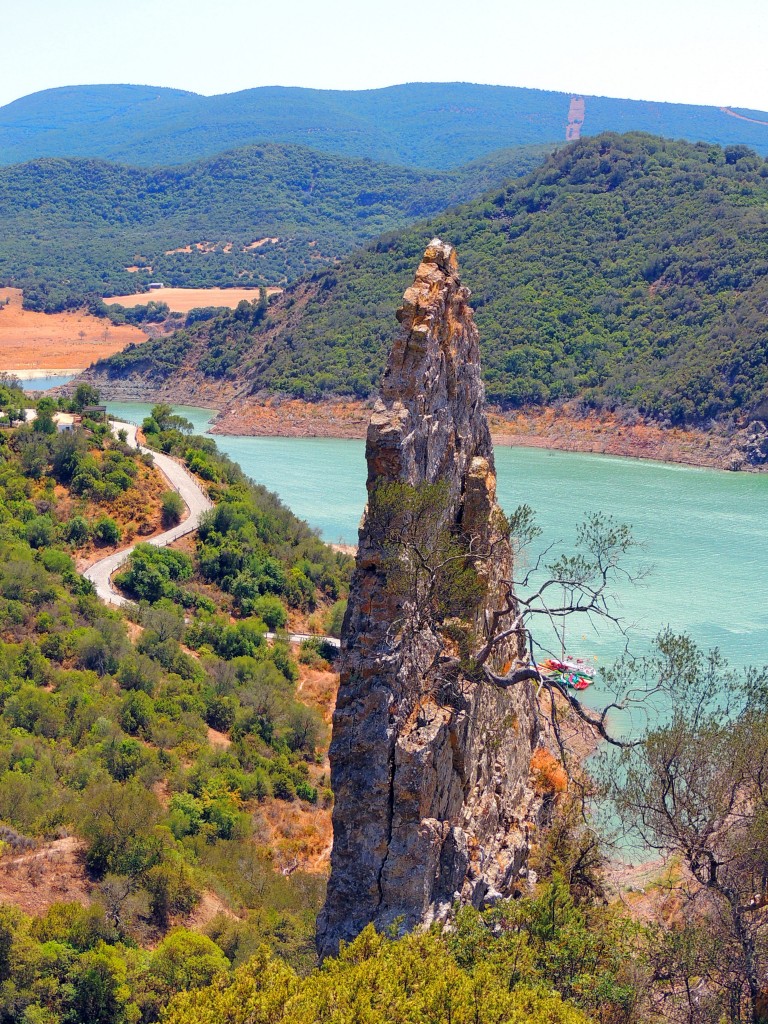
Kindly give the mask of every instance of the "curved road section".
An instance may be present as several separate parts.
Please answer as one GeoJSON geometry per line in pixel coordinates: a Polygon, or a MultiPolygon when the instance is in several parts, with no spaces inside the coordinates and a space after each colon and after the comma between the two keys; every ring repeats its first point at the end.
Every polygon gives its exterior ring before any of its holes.
{"type": "MultiPolygon", "coordinates": [[[[163,547],[196,530],[202,514],[212,508],[213,504],[203,491],[194,477],[181,465],[169,456],[140,446],[137,441],[137,427],[133,424],[113,422],[113,431],[124,429],[127,434],[127,441],[130,446],[152,455],[155,465],[163,474],[173,489],[177,491],[188,508],[189,514],[185,520],[172,528],[143,542],[159,547],[163,547]]],[[[83,572],[84,577],[92,582],[100,599],[115,606],[132,603],[112,587],[111,577],[128,559],[136,544],[126,548],[100,559],[83,572]]]]}

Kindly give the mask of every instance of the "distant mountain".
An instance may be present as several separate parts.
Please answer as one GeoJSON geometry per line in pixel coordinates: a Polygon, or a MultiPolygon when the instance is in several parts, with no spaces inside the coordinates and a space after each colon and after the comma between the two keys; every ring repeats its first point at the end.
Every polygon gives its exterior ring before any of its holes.
{"type": "Polygon", "coordinates": [[[393,313],[428,240],[436,235],[456,246],[465,283],[470,287],[483,349],[483,367],[489,399],[510,408],[576,397],[591,405],[622,405],[674,423],[706,423],[710,418],[738,414],[768,416],[768,162],[745,148],[671,142],[639,134],[582,140],[560,150],[529,176],[481,199],[390,236],[293,286],[270,307],[266,320],[230,313],[98,363],[94,377],[103,388],[133,380],[148,390],[167,379],[220,383],[243,394],[265,390],[312,399],[334,394],[365,396],[375,391],[395,327],[393,313]]]}
{"type": "Polygon", "coordinates": [[[586,96],[582,107],[568,94],[541,90],[457,83],[415,83],[374,90],[342,91],[265,87],[210,98],[172,89],[122,85],[68,87],[36,93],[0,108],[0,164],[12,164],[42,157],[95,157],[142,165],[185,163],[235,147],[264,141],[303,145],[321,151],[423,168],[452,168],[504,147],[565,141],[568,121],[570,134],[594,135],[606,131],[646,131],[667,137],[727,144],[746,144],[762,153],[768,153],[768,113],[744,111],[745,120],[712,107],[586,96]]]}
{"type": "Polygon", "coordinates": [[[171,286],[205,287],[284,284],[329,263],[375,237],[480,194],[540,164],[549,147],[527,147],[499,152],[456,170],[431,172],[318,153],[299,146],[265,144],[236,150],[182,167],[151,169],[122,166],[95,159],[49,158],[0,169],[0,284],[22,287],[27,307],[50,311],[84,303],[89,296],[133,292],[156,278],[171,286]]]}

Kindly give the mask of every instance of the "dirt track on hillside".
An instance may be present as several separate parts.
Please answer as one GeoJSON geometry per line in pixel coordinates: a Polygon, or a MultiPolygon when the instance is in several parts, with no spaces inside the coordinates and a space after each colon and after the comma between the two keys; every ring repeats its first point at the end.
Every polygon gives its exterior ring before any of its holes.
{"type": "Polygon", "coordinates": [[[754,118],[740,114],[728,107],[719,108],[722,113],[735,118],[768,127],[768,121],[754,118]]]}

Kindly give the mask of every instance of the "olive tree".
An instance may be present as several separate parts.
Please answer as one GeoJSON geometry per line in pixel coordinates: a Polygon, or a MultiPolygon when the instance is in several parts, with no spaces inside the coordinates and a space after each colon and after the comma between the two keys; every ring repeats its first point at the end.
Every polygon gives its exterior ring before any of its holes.
{"type": "Polygon", "coordinates": [[[666,633],[658,639],[656,654],[624,666],[639,679],[664,680],[675,698],[666,720],[647,731],[640,743],[621,752],[618,763],[608,758],[601,775],[629,836],[645,850],[679,857],[684,868],[678,889],[684,912],[684,927],[664,936],[657,950],[661,991],[673,996],[685,1020],[759,1021],[761,995],[768,963],[768,669],[732,672],[716,649],[705,655],[689,638],[666,633]],[[691,979],[708,979],[705,985],[691,986],[691,979]]]}

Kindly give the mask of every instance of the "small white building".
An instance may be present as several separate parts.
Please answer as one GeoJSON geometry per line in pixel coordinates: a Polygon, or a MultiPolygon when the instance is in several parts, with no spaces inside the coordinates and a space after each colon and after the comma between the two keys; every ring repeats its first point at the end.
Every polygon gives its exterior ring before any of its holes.
{"type": "Polygon", "coordinates": [[[52,418],[56,426],[57,432],[66,432],[71,431],[75,428],[76,419],[73,414],[61,412],[55,412],[52,418]]]}

